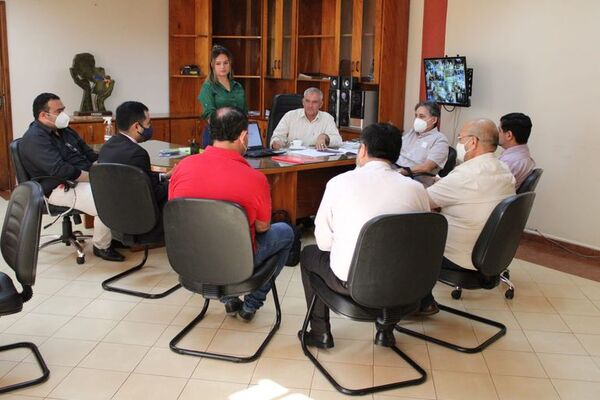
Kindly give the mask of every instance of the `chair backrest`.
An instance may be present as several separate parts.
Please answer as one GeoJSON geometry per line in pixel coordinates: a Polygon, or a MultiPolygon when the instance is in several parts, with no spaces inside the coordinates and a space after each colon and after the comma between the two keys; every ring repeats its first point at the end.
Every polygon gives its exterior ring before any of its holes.
{"type": "Polygon", "coordinates": [[[453,147],[449,146],[448,152],[448,156],[447,161],[444,166],[438,173],[439,177],[444,177],[448,175],[454,168],[456,164],[457,153],[455,149],[453,147]]]}
{"type": "Polygon", "coordinates": [[[535,198],[535,192],[529,192],[512,196],[505,199],[494,208],[477,240],[472,253],[472,263],[484,275],[490,277],[497,276],[508,267],[515,255],[535,198]]]}
{"type": "Polygon", "coordinates": [[[150,180],[146,172],[137,167],[123,164],[109,163],[95,163],[90,169],[89,173],[92,192],[98,215],[104,224],[112,230],[125,234],[134,235],[140,235],[148,232],[156,226],[159,218],[159,212],[150,180]]]}
{"type": "Polygon", "coordinates": [[[213,285],[223,285],[241,282],[252,276],[254,268],[252,246],[248,222],[245,212],[239,205],[223,201],[202,199],[179,198],[170,201],[165,205],[163,222],[168,259],[174,270],[187,281],[213,285]]]}
{"type": "Polygon", "coordinates": [[[267,129],[266,137],[267,141],[265,147],[269,147],[273,132],[279,123],[282,117],[289,111],[304,107],[303,106],[302,102],[303,96],[299,94],[278,94],[273,97],[272,104],[270,111],[267,129]]]}
{"type": "Polygon", "coordinates": [[[517,190],[517,194],[529,192],[534,192],[538,184],[542,174],[543,174],[543,168],[534,168],[521,184],[517,190]]]}
{"type": "Polygon", "coordinates": [[[16,177],[18,183],[22,183],[30,180],[31,178],[25,169],[21,160],[18,147],[21,140],[22,139],[18,138],[13,140],[9,145],[10,154],[16,177]]]}
{"type": "Polygon", "coordinates": [[[434,286],[438,278],[442,261],[447,232],[447,221],[441,214],[429,213],[419,213],[384,215],[373,218],[364,225],[359,235],[350,268],[348,282],[352,298],[361,305],[374,308],[391,308],[413,304],[423,298],[434,286]]]}
{"type": "Polygon", "coordinates": [[[1,252],[6,263],[15,271],[17,280],[24,286],[32,286],[35,281],[38,252],[44,196],[41,185],[33,181],[26,181],[17,186],[13,191],[6,211],[0,240],[1,252]]]}

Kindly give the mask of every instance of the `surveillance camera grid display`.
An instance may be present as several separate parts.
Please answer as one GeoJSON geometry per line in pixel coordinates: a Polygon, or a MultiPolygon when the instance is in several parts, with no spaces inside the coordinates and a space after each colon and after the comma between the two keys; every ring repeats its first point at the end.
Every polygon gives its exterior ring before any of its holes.
{"type": "Polygon", "coordinates": [[[449,105],[464,105],[468,104],[468,100],[466,80],[466,59],[462,57],[448,58],[426,59],[424,61],[425,67],[426,89],[427,100],[449,105]]]}

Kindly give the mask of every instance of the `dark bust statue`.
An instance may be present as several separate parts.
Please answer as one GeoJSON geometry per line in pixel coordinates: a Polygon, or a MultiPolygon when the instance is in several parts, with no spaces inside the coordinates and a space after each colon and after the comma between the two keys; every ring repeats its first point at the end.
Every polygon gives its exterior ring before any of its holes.
{"type": "Polygon", "coordinates": [[[94,56],[88,52],[75,55],[70,72],[73,79],[76,84],[83,89],[83,95],[81,104],[79,114],[84,114],[96,112],[101,113],[106,113],[105,101],[111,94],[114,87],[115,81],[111,79],[110,75],[106,75],[103,67],[96,67],[94,56]],[[94,102],[91,101],[94,96],[94,102]]]}

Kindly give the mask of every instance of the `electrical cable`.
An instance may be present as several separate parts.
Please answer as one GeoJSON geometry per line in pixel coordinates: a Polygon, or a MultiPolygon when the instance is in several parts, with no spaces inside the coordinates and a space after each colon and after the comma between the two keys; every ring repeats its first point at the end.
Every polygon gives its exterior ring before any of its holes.
{"type": "Polygon", "coordinates": [[[569,248],[556,241],[549,238],[544,235],[537,229],[533,229],[533,231],[537,233],[538,235],[551,244],[556,246],[572,254],[583,258],[596,259],[600,258],[600,255],[596,256],[597,255],[588,255],[580,253],[569,248]]]}

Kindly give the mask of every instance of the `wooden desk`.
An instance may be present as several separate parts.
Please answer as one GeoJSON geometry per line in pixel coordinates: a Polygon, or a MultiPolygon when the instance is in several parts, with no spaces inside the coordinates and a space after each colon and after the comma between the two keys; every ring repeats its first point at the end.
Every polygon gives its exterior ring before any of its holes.
{"type": "MultiPolygon", "coordinates": [[[[316,214],[327,183],[332,177],[355,168],[355,156],[342,154],[333,156],[326,156],[315,158],[315,162],[294,165],[282,164],[273,160],[269,157],[257,158],[246,158],[249,164],[266,175],[271,186],[272,210],[287,210],[294,224],[297,218],[307,217],[316,214]]],[[[153,170],[164,172],[170,171],[184,157],[174,158],[158,157],[160,150],[181,147],[178,145],[156,140],[140,143],[149,153],[153,170]]],[[[92,145],[93,150],[99,151],[101,145],[92,145]]]]}
{"type": "MultiPolygon", "coordinates": [[[[289,214],[293,224],[299,218],[306,217],[316,214],[327,183],[332,177],[355,168],[355,156],[336,155],[315,158],[315,162],[294,165],[282,164],[273,160],[269,157],[257,158],[247,158],[248,163],[253,167],[266,175],[271,187],[272,210],[286,210],[289,214]]],[[[179,146],[160,141],[150,141],[141,144],[150,154],[153,169],[163,172],[171,170],[182,158],[170,158],[158,157],[159,151],[168,148],[175,148],[179,146]]]]}

